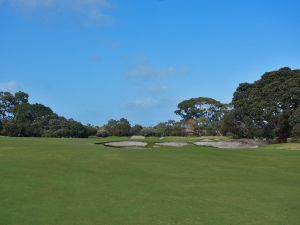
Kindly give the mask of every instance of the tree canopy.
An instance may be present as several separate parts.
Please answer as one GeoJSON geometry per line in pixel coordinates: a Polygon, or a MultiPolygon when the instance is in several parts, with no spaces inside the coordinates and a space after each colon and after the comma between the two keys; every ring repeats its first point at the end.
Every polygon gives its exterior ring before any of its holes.
{"type": "Polygon", "coordinates": [[[127,136],[131,135],[131,126],[128,120],[124,118],[122,118],[119,120],[110,119],[106,125],[104,125],[101,129],[106,132],[107,132],[108,135],[119,136],[127,136]]]}
{"type": "Polygon", "coordinates": [[[226,112],[231,108],[230,104],[222,103],[214,99],[205,97],[199,97],[183,101],[178,104],[178,108],[175,112],[175,114],[179,115],[184,121],[188,121],[193,120],[195,121],[193,129],[196,133],[205,135],[209,135],[220,134],[220,123],[223,119],[226,112]]]}
{"type": "Polygon", "coordinates": [[[233,129],[237,127],[243,128],[244,131],[239,131],[239,136],[250,137],[278,138],[279,141],[285,141],[291,134],[293,128],[290,122],[290,118],[296,111],[300,104],[300,70],[292,70],[286,67],[276,71],[268,72],[263,75],[261,79],[251,84],[245,83],[240,84],[235,93],[233,99],[234,110],[231,115],[232,120],[235,125],[231,125],[233,129]]]}
{"type": "Polygon", "coordinates": [[[50,108],[38,103],[32,104],[28,103],[29,95],[23,92],[17,92],[14,94],[7,92],[0,92],[0,134],[10,136],[31,136],[38,137],[42,136],[53,137],[87,137],[96,133],[96,128],[89,126],[82,125],[81,123],[74,120],[61,117],[54,113],[50,108]]]}

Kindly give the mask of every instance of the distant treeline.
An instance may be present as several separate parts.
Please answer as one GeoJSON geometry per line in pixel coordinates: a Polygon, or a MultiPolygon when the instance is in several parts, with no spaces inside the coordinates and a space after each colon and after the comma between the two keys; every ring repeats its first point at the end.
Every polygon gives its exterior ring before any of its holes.
{"type": "Polygon", "coordinates": [[[34,104],[30,104],[28,101],[29,95],[23,92],[17,92],[14,94],[7,92],[0,92],[0,134],[6,136],[42,137],[77,137],[82,138],[97,134],[97,129],[90,125],[84,125],[72,119],[67,119],[56,114],[50,108],[38,103],[34,104]]]}
{"type": "Polygon", "coordinates": [[[181,121],[176,121],[172,120],[160,123],[152,127],[143,127],[140,125],[131,126],[128,120],[124,118],[118,120],[110,119],[108,123],[101,127],[95,127],[91,125],[83,125],[79,122],[59,116],[53,112],[50,108],[40,104],[30,104],[28,101],[28,94],[21,92],[14,93],[14,95],[8,92],[0,92],[0,134],[10,136],[79,137],[87,137],[93,135],[101,137],[112,136],[128,136],[133,135],[156,136],[215,135],[227,135],[236,138],[263,138],[280,142],[286,142],[291,137],[296,141],[300,141],[300,70],[293,70],[286,67],[275,71],[265,73],[260,79],[251,84],[247,83],[240,84],[233,96],[232,103],[228,104],[220,102],[214,99],[206,97],[194,98],[180,102],[175,113],[181,117],[181,121]]]}
{"type": "Polygon", "coordinates": [[[240,84],[233,96],[232,103],[228,104],[222,103],[214,99],[205,97],[192,98],[179,103],[175,113],[183,119],[179,122],[171,121],[165,122],[149,128],[143,128],[138,125],[131,128],[129,123],[125,118],[119,121],[111,120],[97,131],[99,136],[112,135],[119,135],[140,134],[146,136],[166,136],[173,135],[177,136],[190,135],[197,135],[201,136],[208,135],[227,135],[236,138],[262,138],[279,142],[285,142],[291,137],[296,141],[300,141],[300,70],[293,70],[286,67],[275,71],[265,73],[260,79],[251,84],[247,83],[240,84]]]}
{"type": "Polygon", "coordinates": [[[128,120],[124,118],[123,118],[119,120],[115,120],[113,119],[109,120],[107,124],[99,128],[97,132],[97,136],[101,137],[114,136],[123,136],[140,135],[148,137],[151,136],[161,137],[162,136],[182,136],[186,135],[185,128],[183,127],[181,122],[177,122],[173,120],[166,122],[159,123],[159,124],[153,127],[144,127],[138,124],[133,126],[131,126],[128,120]]]}

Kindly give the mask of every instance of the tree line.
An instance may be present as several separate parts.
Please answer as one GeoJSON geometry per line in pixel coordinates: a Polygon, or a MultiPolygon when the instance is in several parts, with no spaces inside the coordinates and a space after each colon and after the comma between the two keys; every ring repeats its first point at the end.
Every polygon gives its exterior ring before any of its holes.
{"type": "Polygon", "coordinates": [[[127,119],[123,118],[119,120],[116,120],[112,119],[108,121],[108,123],[98,129],[97,134],[97,136],[101,137],[114,136],[123,136],[140,135],[148,137],[151,136],[159,137],[164,136],[182,136],[186,135],[184,127],[183,127],[181,122],[177,122],[173,120],[170,120],[166,122],[162,122],[152,127],[144,127],[141,125],[137,124],[133,126],[131,126],[131,125],[127,119]]]}
{"type": "Polygon", "coordinates": [[[72,119],[67,119],[54,113],[50,108],[38,103],[34,104],[30,104],[28,100],[29,96],[26,92],[17,92],[14,94],[7,92],[0,92],[0,134],[5,136],[42,137],[74,137],[83,138],[91,135],[95,135],[97,131],[96,127],[89,125],[84,125],[79,122],[72,119]]]}
{"type": "Polygon", "coordinates": [[[241,83],[238,87],[233,96],[232,103],[228,104],[221,103],[213,99],[207,98],[199,98],[187,100],[180,103],[175,113],[183,118],[185,122],[191,120],[193,123],[193,133],[202,134],[229,135],[238,138],[263,138],[280,142],[286,142],[288,138],[293,137],[295,141],[300,140],[300,70],[293,70],[286,67],[275,71],[265,73],[261,78],[253,83],[241,83]]]}
{"type": "Polygon", "coordinates": [[[202,136],[211,135],[227,135],[236,138],[262,138],[272,140],[279,142],[285,142],[291,137],[296,141],[300,141],[300,70],[294,70],[287,67],[274,71],[265,73],[261,78],[253,83],[241,83],[235,92],[231,103],[222,103],[214,99],[206,97],[201,97],[185,100],[179,103],[175,112],[182,120],[178,122],[172,120],[160,123],[155,126],[144,128],[138,124],[131,130],[129,122],[124,118],[119,121],[111,120],[98,131],[98,135],[104,134],[109,135],[127,135],[138,134],[146,136],[173,136],[196,135],[202,136]]]}
{"type": "Polygon", "coordinates": [[[180,121],[170,120],[166,122],[162,122],[152,127],[144,127],[139,124],[132,126],[127,119],[123,118],[119,120],[110,119],[104,126],[98,127],[90,125],[84,125],[72,119],[67,119],[56,114],[48,107],[41,104],[29,104],[28,99],[29,95],[23,92],[18,92],[14,94],[7,92],[0,92],[0,134],[8,136],[63,137],[86,137],[96,135],[100,137],[112,136],[120,136],[141,135],[148,136],[174,136],[197,135],[201,136],[208,135],[227,135],[236,138],[263,138],[285,143],[290,136],[296,141],[300,141],[300,70],[293,70],[286,67],[278,70],[265,73],[261,78],[253,83],[241,83],[233,95],[233,99],[231,103],[222,103],[214,99],[206,97],[201,97],[184,100],[178,104],[175,114],[181,117],[180,121]]]}

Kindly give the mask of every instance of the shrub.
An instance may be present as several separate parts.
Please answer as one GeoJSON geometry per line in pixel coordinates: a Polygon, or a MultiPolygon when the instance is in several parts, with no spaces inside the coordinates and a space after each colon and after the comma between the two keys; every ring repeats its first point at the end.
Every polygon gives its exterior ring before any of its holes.
{"type": "Polygon", "coordinates": [[[296,123],[298,124],[295,124],[292,130],[292,137],[297,138],[299,138],[300,140],[300,123],[296,123]]]}
{"type": "Polygon", "coordinates": [[[143,128],[140,133],[142,135],[146,137],[154,136],[155,137],[160,137],[161,135],[161,134],[157,129],[153,128],[143,128]]]}
{"type": "Polygon", "coordinates": [[[138,125],[134,125],[131,129],[131,131],[130,131],[132,135],[139,135],[141,131],[143,128],[141,125],[137,124],[138,125]]]}
{"type": "Polygon", "coordinates": [[[109,132],[104,129],[105,128],[100,128],[97,132],[96,136],[101,137],[108,137],[109,136],[109,132]]]}

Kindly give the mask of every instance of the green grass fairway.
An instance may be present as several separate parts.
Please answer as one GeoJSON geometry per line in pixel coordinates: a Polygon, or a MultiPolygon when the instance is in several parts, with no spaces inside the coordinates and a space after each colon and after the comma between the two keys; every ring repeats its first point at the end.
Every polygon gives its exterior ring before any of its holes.
{"type": "Polygon", "coordinates": [[[57,139],[35,138],[12,138],[0,137],[0,225],[300,225],[300,150],[300,145],[293,144],[290,151],[288,145],[268,146],[258,149],[244,150],[224,150],[206,147],[191,146],[180,148],[163,147],[149,150],[117,149],[107,148],[95,143],[117,140],[116,138],[102,139],[57,139]]]}

